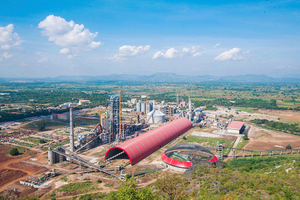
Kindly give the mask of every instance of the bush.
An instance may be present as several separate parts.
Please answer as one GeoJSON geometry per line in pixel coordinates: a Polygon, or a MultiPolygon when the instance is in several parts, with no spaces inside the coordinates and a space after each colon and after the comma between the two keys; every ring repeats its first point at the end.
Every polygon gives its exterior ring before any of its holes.
{"type": "Polygon", "coordinates": [[[101,183],[103,182],[99,179],[95,182],[100,183],[101,183]]]}
{"type": "Polygon", "coordinates": [[[47,142],[43,139],[39,139],[39,143],[45,143],[47,142]]]}
{"type": "Polygon", "coordinates": [[[37,122],[37,126],[39,131],[44,131],[46,126],[46,124],[44,120],[39,121],[37,122]]]}
{"type": "Polygon", "coordinates": [[[55,197],[56,196],[55,192],[53,192],[49,195],[52,197],[55,197]]]}
{"type": "Polygon", "coordinates": [[[292,147],[289,143],[286,147],[286,149],[292,149],[292,147]]]}
{"type": "Polygon", "coordinates": [[[188,139],[184,136],[183,135],[183,140],[187,140],[188,139]]]}
{"type": "Polygon", "coordinates": [[[199,128],[202,128],[202,124],[201,125],[200,123],[199,128]]]}
{"type": "Polygon", "coordinates": [[[244,140],[249,140],[248,135],[249,134],[245,134],[243,137],[244,140]]]}
{"type": "Polygon", "coordinates": [[[13,156],[18,155],[19,155],[19,152],[17,148],[12,148],[9,152],[9,154],[13,156]]]}

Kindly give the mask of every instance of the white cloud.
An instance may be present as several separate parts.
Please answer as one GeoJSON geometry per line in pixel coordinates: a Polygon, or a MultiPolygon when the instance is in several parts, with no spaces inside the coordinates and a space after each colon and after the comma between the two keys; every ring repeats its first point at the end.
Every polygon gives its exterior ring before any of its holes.
{"type": "Polygon", "coordinates": [[[213,48],[215,48],[220,45],[222,44],[220,43],[218,43],[214,45],[213,48]]]}
{"type": "Polygon", "coordinates": [[[196,53],[192,55],[194,56],[192,57],[198,57],[203,55],[200,53],[196,53]]]}
{"type": "Polygon", "coordinates": [[[215,58],[215,60],[223,61],[228,60],[241,60],[245,59],[245,58],[237,54],[242,50],[239,48],[233,48],[229,50],[222,53],[215,58]]]}
{"type": "Polygon", "coordinates": [[[153,55],[152,59],[156,59],[160,57],[169,59],[172,58],[180,57],[184,56],[188,54],[195,56],[199,56],[203,55],[200,53],[196,53],[196,51],[200,48],[198,47],[192,46],[194,47],[190,48],[184,47],[181,51],[174,48],[169,48],[164,54],[162,51],[158,51],[153,55]]]}
{"type": "Polygon", "coordinates": [[[146,52],[150,49],[150,45],[142,46],[136,46],[124,45],[120,47],[119,46],[119,50],[118,54],[114,55],[113,57],[109,57],[108,59],[123,60],[128,59],[125,57],[135,56],[140,54],[144,54],[146,52]]]}
{"type": "Polygon", "coordinates": [[[287,65],[289,66],[279,66],[275,69],[299,69],[299,66],[291,65],[287,65]]]}
{"type": "Polygon", "coordinates": [[[3,49],[11,49],[11,48],[20,46],[20,45],[23,41],[21,40],[16,32],[13,32],[14,28],[14,25],[12,24],[10,24],[5,27],[1,27],[0,25],[0,47],[3,49]]]}
{"type": "Polygon", "coordinates": [[[73,54],[75,55],[70,55],[69,54],[68,59],[72,59],[78,56],[77,54],[73,54]]]}
{"type": "Polygon", "coordinates": [[[41,52],[37,52],[36,55],[40,56],[40,59],[36,62],[41,63],[49,62],[47,61],[49,60],[46,53],[41,52]]]}
{"type": "Polygon", "coordinates": [[[250,53],[249,49],[248,51],[242,52],[245,54],[249,54],[250,53]]]}
{"type": "Polygon", "coordinates": [[[90,50],[98,48],[102,44],[100,41],[96,42],[92,40],[98,35],[98,32],[92,33],[88,29],[84,28],[84,26],[82,23],[81,25],[77,24],[72,20],[68,22],[63,18],[58,16],[50,15],[38,24],[38,28],[43,29],[42,34],[49,37],[48,41],[54,41],[56,45],[64,47],[72,48],[78,50],[90,50]]]}
{"type": "Polygon", "coordinates": [[[13,55],[12,54],[8,54],[6,51],[3,55],[6,59],[8,59],[12,57],[13,55]]]}
{"type": "Polygon", "coordinates": [[[68,48],[65,48],[61,49],[59,53],[64,54],[66,54],[70,52],[70,49],[68,48]]]}

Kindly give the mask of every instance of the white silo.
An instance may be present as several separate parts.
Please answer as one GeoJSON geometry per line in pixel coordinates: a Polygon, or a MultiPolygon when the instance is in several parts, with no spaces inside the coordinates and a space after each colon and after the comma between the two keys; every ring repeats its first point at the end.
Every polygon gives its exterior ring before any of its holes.
{"type": "Polygon", "coordinates": [[[141,112],[141,102],[139,102],[141,101],[137,102],[136,107],[136,111],[141,112]]]}
{"type": "Polygon", "coordinates": [[[146,112],[146,103],[145,102],[141,102],[141,112],[147,113],[146,112]]]}
{"type": "Polygon", "coordinates": [[[146,106],[147,110],[146,109],[147,113],[150,113],[153,109],[153,104],[152,103],[148,103],[146,106]]]}
{"type": "Polygon", "coordinates": [[[151,111],[151,112],[147,114],[147,122],[150,123],[164,123],[165,121],[165,114],[158,110],[155,110],[151,111]]]}

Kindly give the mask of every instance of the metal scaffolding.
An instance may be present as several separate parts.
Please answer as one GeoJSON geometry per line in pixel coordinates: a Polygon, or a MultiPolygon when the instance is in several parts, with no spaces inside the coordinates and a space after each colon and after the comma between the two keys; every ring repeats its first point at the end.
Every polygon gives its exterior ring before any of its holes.
{"type": "Polygon", "coordinates": [[[120,110],[119,108],[120,104],[119,99],[119,95],[112,95],[110,98],[111,113],[110,114],[111,125],[110,130],[111,128],[111,132],[113,135],[113,139],[114,137],[117,141],[118,143],[119,139],[119,133],[120,121],[119,123],[120,116],[119,118],[120,112],[119,114],[120,110]]]}

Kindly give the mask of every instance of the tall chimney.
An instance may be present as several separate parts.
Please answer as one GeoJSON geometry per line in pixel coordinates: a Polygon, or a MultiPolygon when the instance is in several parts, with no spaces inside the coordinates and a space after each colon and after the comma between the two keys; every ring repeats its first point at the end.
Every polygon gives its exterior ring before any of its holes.
{"type": "Polygon", "coordinates": [[[191,100],[189,95],[189,120],[191,121],[192,116],[191,105],[191,100]]]}
{"type": "Polygon", "coordinates": [[[70,108],[70,151],[73,152],[74,152],[74,137],[73,122],[73,116],[72,112],[73,110],[74,109],[70,108]]]}

